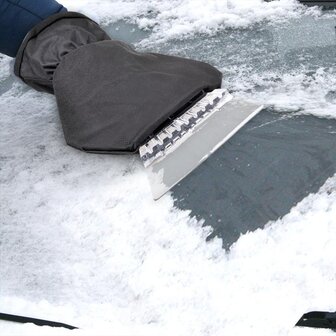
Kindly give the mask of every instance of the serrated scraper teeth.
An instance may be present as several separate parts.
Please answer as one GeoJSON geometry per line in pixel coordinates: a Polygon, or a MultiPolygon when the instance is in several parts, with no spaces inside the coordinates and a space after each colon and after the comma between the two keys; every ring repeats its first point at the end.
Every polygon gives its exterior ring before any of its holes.
{"type": "Polygon", "coordinates": [[[183,114],[174,120],[166,127],[158,133],[145,144],[140,147],[140,156],[146,167],[158,158],[163,156],[166,150],[174,145],[174,143],[191,131],[194,126],[216,110],[216,106],[221,102],[229,101],[232,97],[225,89],[217,89],[209,93],[183,114]]]}

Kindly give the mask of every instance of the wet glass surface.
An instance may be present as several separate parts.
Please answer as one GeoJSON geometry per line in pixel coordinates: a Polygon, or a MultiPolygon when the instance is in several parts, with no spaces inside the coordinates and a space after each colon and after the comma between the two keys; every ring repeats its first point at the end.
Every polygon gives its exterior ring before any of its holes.
{"type": "Polygon", "coordinates": [[[249,123],[223,146],[210,158],[173,189],[173,196],[178,207],[185,209],[192,209],[192,214],[205,220],[205,225],[211,225],[214,229],[212,236],[216,235],[221,237],[226,248],[239,238],[240,234],[262,227],[270,220],[274,220],[288,213],[292,207],[310,193],[317,192],[327,179],[336,172],[336,120],[321,119],[311,116],[297,116],[289,114],[280,115],[270,109],[266,109],[249,123]]]}

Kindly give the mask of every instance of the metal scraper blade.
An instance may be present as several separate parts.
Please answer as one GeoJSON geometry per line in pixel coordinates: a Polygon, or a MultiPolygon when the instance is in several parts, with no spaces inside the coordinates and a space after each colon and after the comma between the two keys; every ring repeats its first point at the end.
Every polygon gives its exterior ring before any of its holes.
{"type": "Polygon", "coordinates": [[[212,96],[209,99],[208,95],[191,109],[185,113],[162,131],[153,139],[140,148],[140,155],[144,163],[149,179],[153,197],[156,201],[203,162],[222,145],[228,140],[242,127],[259,112],[262,110],[263,106],[250,102],[234,98],[224,90],[218,89],[217,92],[211,92],[212,96]],[[189,126],[184,128],[183,125],[188,124],[185,119],[189,120],[189,126]],[[174,128],[181,132],[174,132],[174,128]],[[214,99],[214,95],[219,97],[214,99]],[[196,111],[201,109],[201,113],[196,111]]]}

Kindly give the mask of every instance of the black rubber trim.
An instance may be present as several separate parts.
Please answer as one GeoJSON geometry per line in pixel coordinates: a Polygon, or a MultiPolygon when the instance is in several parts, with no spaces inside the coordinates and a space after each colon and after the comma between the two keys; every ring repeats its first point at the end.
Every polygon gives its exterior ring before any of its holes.
{"type": "Polygon", "coordinates": [[[61,20],[65,18],[75,18],[86,19],[91,21],[97,24],[95,21],[82,14],[75,12],[65,12],[63,13],[59,13],[52,15],[39,23],[30,30],[25,37],[17,53],[17,54],[14,66],[14,72],[17,77],[21,78],[22,81],[25,82],[23,78],[22,78],[20,74],[22,61],[24,52],[26,47],[30,40],[38,35],[42,31],[57,21],[61,20]]]}
{"type": "Polygon", "coordinates": [[[335,9],[336,7],[336,1],[324,0],[299,0],[300,3],[310,6],[319,6],[324,8],[325,9],[335,9]]]}
{"type": "Polygon", "coordinates": [[[336,312],[322,312],[315,311],[304,314],[298,322],[297,322],[296,326],[305,327],[317,328],[332,329],[330,330],[336,331],[336,312]]]}
{"type": "Polygon", "coordinates": [[[22,316],[3,313],[0,313],[0,320],[9,321],[9,322],[26,323],[32,323],[38,326],[44,326],[57,327],[69,329],[72,330],[77,329],[79,328],[70,325],[58,322],[39,319],[28,317],[22,316]]]}

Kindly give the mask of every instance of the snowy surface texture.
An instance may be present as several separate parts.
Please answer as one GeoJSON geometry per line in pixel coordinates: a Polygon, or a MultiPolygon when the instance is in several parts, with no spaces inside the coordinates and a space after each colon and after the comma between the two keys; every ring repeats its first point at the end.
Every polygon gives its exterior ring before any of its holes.
{"type": "MultiPolygon", "coordinates": [[[[205,240],[211,229],[190,217],[188,212],[174,208],[171,196],[167,195],[157,202],[152,200],[145,174],[138,159],[133,156],[120,157],[89,155],[65,146],[53,96],[34,92],[15,80],[10,72],[13,64],[7,57],[0,57],[1,164],[0,291],[0,311],[61,321],[83,328],[76,331],[64,331],[0,322],[0,335],[234,335],[241,336],[333,335],[333,332],[291,328],[303,313],[312,310],[336,310],[336,175],[328,180],[318,193],[307,197],[286,216],[260,230],[243,235],[226,253],[219,239],[205,240]]],[[[316,9],[306,10],[295,1],[283,0],[266,3],[260,0],[202,1],[194,0],[152,1],[62,1],[71,9],[83,11],[105,25],[124,19],[138,27],[150,30],[150,35],[142,46],[150,45],[157,46],[172,39],[200,33],[210,36],[225,27],[239,29],[267,20],[272,24],[288,19],[299,19],[304,16],[319,20],[320,12],[316,9]]],[[[292,109],[322,117],[336,118],[335,79],[335,67],[319,65],[311,74],[308,68],[272,72],[266,69],[250,73],[248,67],[227,67],[225,62],[218,61],[218,65],[229,77],[224,81],[232,91],[275,106],[279,111],[292,109]]],[[[210,49],[208,59],[215,53],[210,49]]]]}
{"type": "Polygon", "coordinates": [[[290,18],[296,18],[302,15],[320,15],[316,9],[307,10],[295,0],[282,0],[267,2],[260,0],[212,0],[208,1],[198,0],[173,0],[169,1],[153,0],[139,0],[135,1],[129,0],[114,1],[76,0],[66,0],[62,2],[70,10],[79,10],[91,16],[94,12],[95,19],[102,23],[109,23],[122,18],[127,18],[130,22],[134,22],[141,28],[149,29],[154,28],[155,35],[155,39],[161,38],[165,40],[169,38],[176,37],[180,38],[184,35],[199,32],[212,33],[224,27],[232,27],[236,28],[245,27],[264,20],[268,20],[275,22],[290,18]]]}

